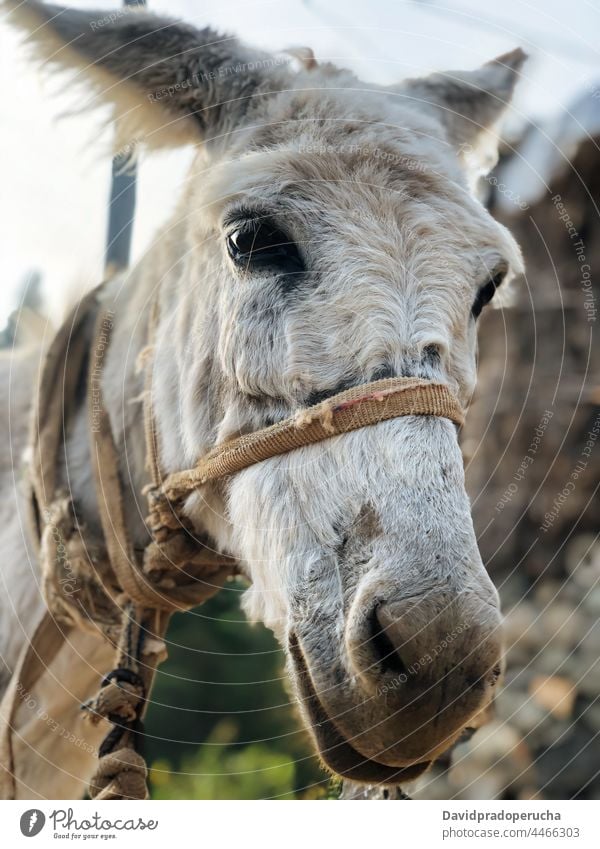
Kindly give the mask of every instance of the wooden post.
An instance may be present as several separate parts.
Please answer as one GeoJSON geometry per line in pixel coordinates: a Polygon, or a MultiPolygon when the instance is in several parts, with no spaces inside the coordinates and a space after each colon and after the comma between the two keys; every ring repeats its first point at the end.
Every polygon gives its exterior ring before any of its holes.
{"type": "MultiPolygon", "coordinates": [[[[132,157],[133,151],[129,150],[114,157],[112,164],[111,190],[109,205],[107,243],[105,261],[105,272],[108,277],[127,267],[129,263],[135,210],[136,198],[137,165],[132,157]]],[[[146,0],[124,0],[123,6],[146,6],[146,0]]]]}

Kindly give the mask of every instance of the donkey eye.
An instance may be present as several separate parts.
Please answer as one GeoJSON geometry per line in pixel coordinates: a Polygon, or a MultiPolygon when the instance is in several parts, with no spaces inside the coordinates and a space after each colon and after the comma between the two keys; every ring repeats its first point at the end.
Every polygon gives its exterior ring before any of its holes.
{"type": "Polygon", "coordinates": [[[287,234],[267,222],[254,222],[249,226],[240,227],[227,236],[227,246],[229,254],[233,261],[247,270],[260,270],[270,267],[282,271],[288,272],[299,271],[303,269],[303,263],[297,247],[287,234]]]}
{"type": "Polygon", "coordinates": [[[505,268],[495,273],[488,282],[479,289],[471,310],[472,316],[476,319],[480,314],[485,306],[491,301],[495,294],[497,289],[500,285],[506,275],[506,269],[505,268]]]}

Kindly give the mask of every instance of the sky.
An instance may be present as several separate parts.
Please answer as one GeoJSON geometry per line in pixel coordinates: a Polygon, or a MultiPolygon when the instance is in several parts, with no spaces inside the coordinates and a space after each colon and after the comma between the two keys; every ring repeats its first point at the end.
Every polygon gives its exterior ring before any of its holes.
{"type": "MultiPolygon", "coordinates": [[[[502,0],[314,0],[282,0],[263,2],[220,0],[148,0],[151,10],[237,35],[250,44],[276,51],[295,45],[312,46],[317,58],[351,68],[362,80],[385,84],[436,70],[472,68],[519,45],[530,55],[507,122],[507,132],[514,134],[529,120],[543,125],[567,109],[582,92],[600,90],[600,4],[594,0],[502,0]]],[[[89,288],[102,279],[110,172],[109,139],[101,134],[92,115],[64,116],[84,95],[70,91],[66,98],[59,78],[52,78],[28,59],[20,36],[7,26],[0,4],[1,69],[0,160],[2,167],[0,198],[0,245],[3,261],[3,276],[0,288],[0,326],[15,304],[19,283],[33,268],[42,271],[49,310],[57,316],[74,292],[89,288]]],[[[173,207],[184,181],[191,151],[184,149],[145,157],[140,168],[132,260],[138,259],[173,207]]],[[[91,9],[120,7],[120,3],[107,0],[82,0],[68,5],[91,9]]]]}

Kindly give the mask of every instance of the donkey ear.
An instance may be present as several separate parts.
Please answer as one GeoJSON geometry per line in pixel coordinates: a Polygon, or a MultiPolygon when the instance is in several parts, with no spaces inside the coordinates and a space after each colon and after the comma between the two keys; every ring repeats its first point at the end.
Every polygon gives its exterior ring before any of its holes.
{"type": "Polygon", "coordinates": [[[393,90],[408,95],[416,107],[433,110],[446,129],[447,138],[455,147],[466,168],[474,177],[488,172],[497,162],[497,140],[494,130],[511,100],[520,70],[527,56],[518,48],[485,64],[475,71],[437,73],[425,78],[407,80],[393,90]]]}
{"type": "Polygon", "coordinates": [[[92,12],[46,4],[35,0],[5,0],[4,5],[12,10],[9,20],[26,33],[37,58],[43,60],[50,69],[76,71],[75,80],[92,88],[93,98],[82,109],[108,103],[112,107],[119,147],[136,139],[151,147],[171,146],[223,134],[239,125],[257,88],[284,61],[240,45],[234,38],[221,36],[209,28],[200,30],[180,22],[150,14],[135,6],[103,12],[92,12]]]}

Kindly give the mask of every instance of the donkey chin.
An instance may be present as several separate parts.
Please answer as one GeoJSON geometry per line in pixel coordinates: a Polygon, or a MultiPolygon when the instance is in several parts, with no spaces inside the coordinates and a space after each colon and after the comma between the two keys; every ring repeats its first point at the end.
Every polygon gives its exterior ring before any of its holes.
{"type": "Polygon", "coordinates": [[[229,489],[229,515],[252,585],[244,597],[244,607],[251,619],[265,621],[285,648],[293,687],[301,712],[326,766],[336,773],[359,782],[399,784],[416,778],[469,728],[477,726],[487,711],[503,666],[498,596],[483,566],[476,545],[455,428],[448,420],[408,416],[331,439],[264,462],[237,475],[229,489]]]}

